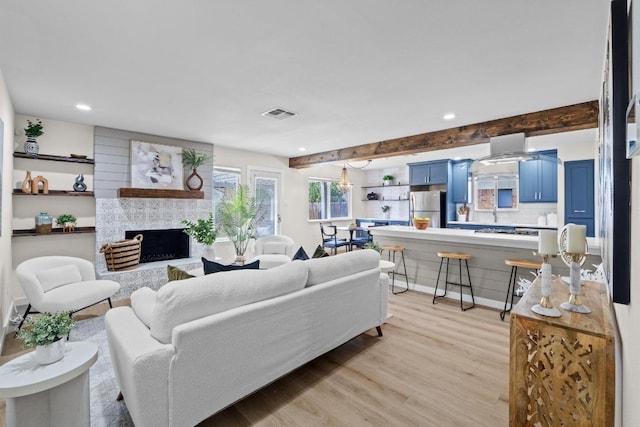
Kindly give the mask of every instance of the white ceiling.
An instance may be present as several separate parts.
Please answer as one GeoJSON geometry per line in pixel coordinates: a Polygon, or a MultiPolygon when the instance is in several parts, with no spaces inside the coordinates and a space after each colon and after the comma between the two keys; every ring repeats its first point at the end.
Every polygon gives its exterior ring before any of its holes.
{"type": "Polygon", "coordinates": [[[126,1],[46,0],[21,1],[0,0],[0,63],[16,113],[200,141],[291,157],[411,135],[597,99],[599,92],[610,0],[486,0],[407,0],[249,1],[235,0],[158,2],[147,0],[126,1]],[[277,106],[300,114],[295,117],[279,121],[260,114],[277,106]],[[74,108],[77,103],[90,104],[94,110],[85,113],[74,108]],[[458,114],[452,122],[441,119],[446,111],[458,114]]]}

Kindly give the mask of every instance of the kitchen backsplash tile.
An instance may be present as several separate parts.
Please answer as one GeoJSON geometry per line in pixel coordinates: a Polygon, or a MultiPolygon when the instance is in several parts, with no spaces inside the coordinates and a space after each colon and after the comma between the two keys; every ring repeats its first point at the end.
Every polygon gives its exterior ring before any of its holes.
{"type": "MultiPolygon", "coordinates": [[[[557,203],[528,203],[519,205],[519,209],[515,211],[497,211],[497,224],[528,224],[537,225],[538,217],[545,216],[550,213],[557,213],[557,203]]],[[[494,223],[493,211],[475,211],[471,205],[469,221],[476,222],[494,223]]],[[[463,205],[457,204],[456,209],[463,205]]]]}

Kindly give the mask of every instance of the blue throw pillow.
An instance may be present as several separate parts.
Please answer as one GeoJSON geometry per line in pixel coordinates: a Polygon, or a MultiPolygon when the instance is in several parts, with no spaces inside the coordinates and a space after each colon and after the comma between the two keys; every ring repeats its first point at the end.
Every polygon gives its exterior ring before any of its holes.
{"type": "Polygon", "coordinates": [[[308,254],[306,252],[302,246],[301,246],[297,252],[296,252],[292,258],[292,260],[308,260],[309,258],[308,254]]]}
{"type": "Polygon", "coordinates": [[[213,261],[209,261],[203,257],[201,258],[203,265],[204,273],[205,275],[225,271],[230,271],[248,269],[259,269],[260,259],[248,264],[240,265],[226,265],[217,263],[213,261]]]}

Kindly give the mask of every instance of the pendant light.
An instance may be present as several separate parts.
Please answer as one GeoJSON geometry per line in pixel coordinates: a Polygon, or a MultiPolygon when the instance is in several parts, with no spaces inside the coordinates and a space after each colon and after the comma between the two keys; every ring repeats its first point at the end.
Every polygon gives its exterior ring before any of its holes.
{"type": "Polygon", "coordinates": [[[350,181],[348,175],[346,167],[346,163],[343,167],[340,179],[338,182],[337,186],[338,190],[344,193],[348,192],[352,189],[353,185],[350,181]]]}

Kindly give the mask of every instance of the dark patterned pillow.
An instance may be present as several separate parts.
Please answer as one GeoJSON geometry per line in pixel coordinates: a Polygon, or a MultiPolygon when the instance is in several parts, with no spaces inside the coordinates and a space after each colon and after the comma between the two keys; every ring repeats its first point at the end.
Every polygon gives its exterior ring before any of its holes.
{"type": "Polygon", "coordinates": [[[305,260],[309,259],[309,256],[308,255],[302,246],[301,246],[291,259],[294,260],[305,260]]]}
{"type": "Polygon", "coordinates": [[[204,272],[205,275],[219,272],[228,271],[240,270],[247,269],[259,269],[260,261],[261,260],[257,260],[251,263],[242,265],[226,265],[217,263],[213,261],[206,260],[203,256],[202,260],[204,272]]]}
{"type": "Polygon", "coordinates": [[[312,258],[319,258],[326,257],[330,256],[324,249],[321,245],[318,245],[312,256],[312,258]]]}
{"type": "Polygon", "coordinates": [[[194,276],[181,269],[174,266],[168,265],[167,267],[167,271],[168,281],[182,280],[194,277],[196,276],[194,276]]]}

